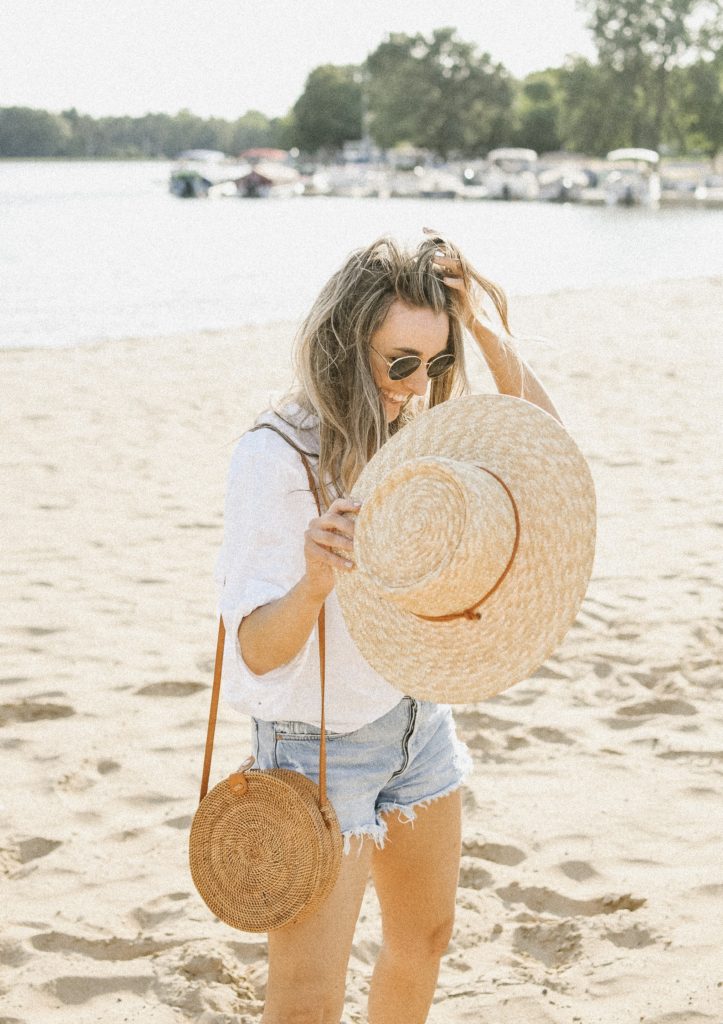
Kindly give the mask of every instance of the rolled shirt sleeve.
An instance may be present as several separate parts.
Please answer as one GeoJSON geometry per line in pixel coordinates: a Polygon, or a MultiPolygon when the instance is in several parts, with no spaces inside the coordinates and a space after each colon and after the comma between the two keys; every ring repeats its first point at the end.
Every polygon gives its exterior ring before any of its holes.
{"type": "Polygon", "coordinates": [[[255,609],[285,595],[301,578],[305,572],[304,533],[309,521],[317,512],[300,456],[272,431],[263,430],[244,435],[236,447],[230,465],[225,502],[223,543],[217,559],[214,574],[218,592],[219,609],[226,631],[224,658],[224,696],[227,701],[254,707],[257,692],[259,708],[268,700],[270,686],[282,677],[287,687],[304,668],[313,645],[313,633],[295,657],[285,664],[261,676],[252,673],[243,659],[238,638],[240,622],[255,609]]]}

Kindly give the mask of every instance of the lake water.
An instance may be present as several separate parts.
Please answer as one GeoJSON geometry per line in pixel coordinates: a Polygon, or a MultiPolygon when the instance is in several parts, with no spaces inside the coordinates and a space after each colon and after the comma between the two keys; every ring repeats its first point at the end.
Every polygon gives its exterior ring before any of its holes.
{"type": "Polygon", "coordinates": [[[618,209],[548,204],[389,199],[298,198],[290,200],[180,200],[167,193],[170,164],[154,162],[10,162],[0,163],[0,346],[55,346],[132,336],[140,337],[298,318],[349,251],[386,232],[414,241],[425,224],[450,234],[483,273],[514,295],[668,278],[722,274],[723,211],[618,209]]]}

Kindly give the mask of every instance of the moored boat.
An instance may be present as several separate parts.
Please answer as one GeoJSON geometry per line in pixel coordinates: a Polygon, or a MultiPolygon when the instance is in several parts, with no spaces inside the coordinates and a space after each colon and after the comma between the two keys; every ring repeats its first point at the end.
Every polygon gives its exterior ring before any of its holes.
{"type": "Polygon", "coordinates": [[[507,200],[533,200],[538,198],[539,187],[535,171],[538,157],[535,150],[512,147],[491,150],[487,157],[488,167],[483,180],[489,198],[507,200]]]}
{"type": "Polygon", "coordinates": [[[250,165],[229,161],[222,151],[191,149],[179,154],[176,165],[172,168],[169,181],[169,192],[181,198],[203,198],[212,196],[236,194],[234,182],[239,175],[247,173],[250,165]]]}
{"type": "Polygon", "coordinates": [[[654,150],[638,148],[621,148],[609,152],[606,157],[607,166],[603,186],[606,204],[628,206],[639,205],[653,207],[659,205],[661,193],[660,177],[658,172],[659,154],[654,150]]]}

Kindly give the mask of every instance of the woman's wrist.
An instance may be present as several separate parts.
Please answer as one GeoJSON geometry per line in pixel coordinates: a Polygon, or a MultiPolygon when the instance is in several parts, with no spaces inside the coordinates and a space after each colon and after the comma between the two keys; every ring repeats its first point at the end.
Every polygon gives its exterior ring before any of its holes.
{"type": "Polygon", "coordinates": [[[318,581],[309,576],[308,571],[302,577],[296,587],[300,595],[309,605],[314,607],[319,610],[333,588],[333,580],[330,586],[326,586],[318,581]]]}
{"type": "Polygon", "coordinates": [[[495,355],[508,348],[499,334],[493,330],[491,326],[485,324],[476,317],[472,317],[471,321],[468,321],[467,328],[485,353],[489,350],[491,355],[495,355]]]}

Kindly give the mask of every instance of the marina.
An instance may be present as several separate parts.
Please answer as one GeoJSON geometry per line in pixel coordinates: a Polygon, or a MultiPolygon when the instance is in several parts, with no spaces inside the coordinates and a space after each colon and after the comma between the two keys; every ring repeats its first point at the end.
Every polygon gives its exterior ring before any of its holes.
{"type": "Polygon", "coordinates": [[[348,159],[329,165],[314,165],[300,159],[296,151],[259,149],[247,151],[232,159],[217,151],[188,151],[180,155],[169,176],[169,190],[180,198],[287,198],[319,195],[352,198],[399,198],[577,203],[589,205],[658,207],[667,205],[706,208],[723,208],[723,174],[715,174],[708,162],[662,160],[656,150],[636,148],[611,150],[604,159],[565,153],[538,154],[532,149],[510,147],[491,150],[483,160],[438,162],[428,152],[411,150],[374,154],[378,159],[361,158],[365,148],[354,144],[345,148],[348,159]]]}
{"type": "MultiPolygon", "coordinates": [[[[652,207],[540,201],[466,201],[372,192],[380,186],[370,170],[361,184],[354,184],[358,168],[343,168],[328,175],[334,189],[345,187],[347,193],[294,196],[293,200],[181,202],[168,191],[171,161],[0,161],[0,259],[6,300],[0,308],[0,347],[63,346],[129,337],[146,338],[196,330],[217,330],[300,318],[321,285],[351,249],[386,232],[414,240],[426,224],[454,238],[486,276],[500,284],[512,297],[602,286],[712,276],[722,273],[720,238],[723,231],[723,210],[680,203],[652,207]]],[[[429,177],[428,188],[446,186],[446,179],[429,177]]],[[[416,184],[417,174],[404,172],[404,180],[416,184]]]]}

